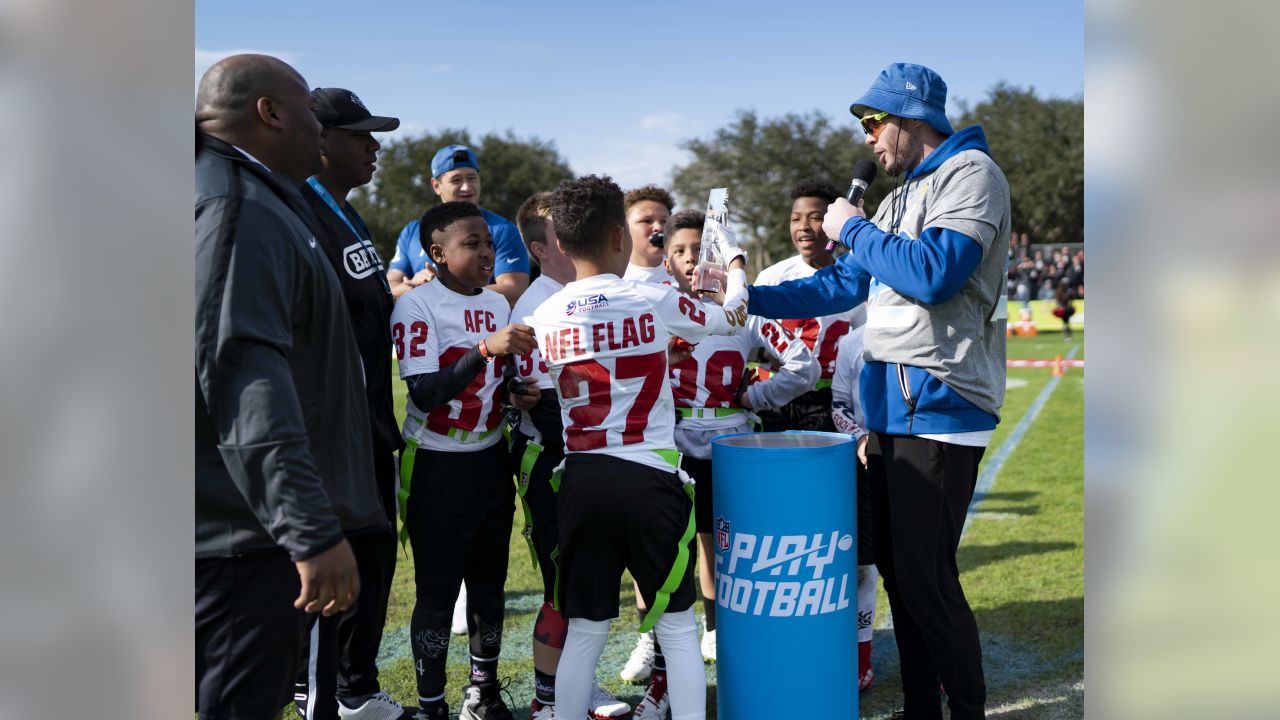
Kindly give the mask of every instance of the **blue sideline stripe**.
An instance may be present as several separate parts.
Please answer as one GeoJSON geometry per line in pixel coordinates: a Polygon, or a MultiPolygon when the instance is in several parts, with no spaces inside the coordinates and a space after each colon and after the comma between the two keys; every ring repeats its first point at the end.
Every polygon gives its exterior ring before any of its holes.
{"type": "MultiPolygon", "coordinates": [[[[967,512],[961,535],[961,542],[971,526],[980,504],[990,490],[1000,470],[1007,459],[1013,454],[1019,443],[1031,426],[1061,380],[1060,376],[1051,378],[1012,432],[986,465],[976,484],[974,494],[967,512]]],[[[878,629],[893,629],[892,612],[887,610],[882,620],[878,625],[878,629]]],[[[1075,344],[1064,359],[1071,360],[1076,356],[1080,346],[1075,344]]]]}
{"type": "MultiPolygon", "coordinates": [[[[999,472],[1008,458],[1013,454],[1021,440],[1034,422],[1061,380],[1061,376],[1053,376],[1014,429],[985,467],[977,482],[961,534],[961,542],[972,525],[974,517],[986,495],[990,490],[999,472]]],[[[1068,353],[1065,360],[1073,360],[1080,346],[1075,344],[1068,353]]]]}

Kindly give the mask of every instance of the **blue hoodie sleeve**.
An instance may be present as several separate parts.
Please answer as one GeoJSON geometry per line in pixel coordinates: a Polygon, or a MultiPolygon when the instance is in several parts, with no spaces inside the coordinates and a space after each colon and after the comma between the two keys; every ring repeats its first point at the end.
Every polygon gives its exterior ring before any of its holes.
{"type": "Polygon", "coordinates": [[[750,314],[771,319],[805,319],[834,314],[848,310],[865,301],[869,290],[870,275],[855,263],[850,253],[838,257],[835,263],[806,278],[790,280],[775,286],[750,286],[748,294],[748,310],[750,314]]]}
{"type": "Polygon", "coordinates": [[[937,304],[949,300],[962,288],[982,261],[982,246],[975,240],[955,230],[927,227],[916,240],[882,231],[866,218],[854,217],[847,221],[841,233],[841,241],[851,248],[853,261],[879,280],[901,294],[928,304],[937,304]]]}

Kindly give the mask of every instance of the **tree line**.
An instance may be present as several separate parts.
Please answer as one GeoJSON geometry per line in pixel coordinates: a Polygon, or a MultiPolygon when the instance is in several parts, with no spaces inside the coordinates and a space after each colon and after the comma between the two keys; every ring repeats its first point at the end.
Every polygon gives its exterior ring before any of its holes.
{"type": "MultiPolygon", "coordinates": [[[[685,139],[680,145],[692,155],[688,163],[674,167],[669,178],[652,178],[673,191],[682,207],[702,209],[711,187],[729,187],[730,215],[757,271],[793,253],[789,235],[790,190],[795,183],[809,177],[825,177],[843,192],[855,162],[874,157],[852,117],[838,123],[819,111],[763,119],[753,110],[739,110],[730,122],[705,137],[685,139]]],[[[1083,104],[1081,99],[1041,99],[1033,90],[1000,83],[977,104],[961,104],[951,123],[958,129],[977,123],[984,127],[993,156],[1006,175],[1010,186],[1013,230],[1028,233],[1034,242],[1067,243],[1083,241],[1084,152],[1083,104]]],[[[392,140],[381,150],[375,182],[353,193],[353,201],[366,220],[385,261],[389,259],[402,226],[440,200],[430,188],[430,161],[436,150],[452,142],[472,146],[482,169],[482,205],[514,221],[520,203],[534,192],[551,189],[574,174],[553,143],[536,137],[518,137],[511,131],[474,138],[463,128],[392,140]]],[[[881,172],[864,196],[869,216],[894,186],[894,180],[881,172]]]]}

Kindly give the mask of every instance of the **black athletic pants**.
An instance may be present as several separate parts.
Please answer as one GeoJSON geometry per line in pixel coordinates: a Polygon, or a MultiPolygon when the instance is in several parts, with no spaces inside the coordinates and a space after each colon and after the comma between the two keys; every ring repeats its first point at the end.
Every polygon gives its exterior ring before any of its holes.
{"type": "Polygon", "coordinates": [[[962,446],[914,437],[873,434],[868,447],[868,473],[871,488],[875,559],[889,599],[900,658],[906,716],[914,720],[941,720],[939,681],[945,686],[952,719],[983,718],[986,695],[978,628],[959,582],[956,553],[967,510],[973,494],[984,448],[962,446]]]}
{"type": "Polygon", "coordinates": [[[195,630],[196,710],[202,720],[243,720],[274,717],[288,701],[289,687],[298,663],[297,648],[306,628],[307,614],[292,607],[302,588],[295,565],[284,551],[270,551],[239,556],[199,559],[195,561],[195,630]]]}
{"type": "MultiPolygon", "coordinates": [[[[307,634],[303,642],[293,699],[307,720],[337,720],[337,698],[358,698],[380,691],[376,661],[381,641],[396,562],[397,543],[395,532],[374,531],[349,535],[348,539],[356,559],[361,587],[356,603],[344,613],[325,618],[317,614],[311,615],[307,634]]],[[[393,530],[395,516],[396,466],[395,457],[389,454],[375,458],[375,475],[383,504],[393,530]]]]}
{"type": "Polygon", "coordinates": [[[410,625],[420,703],[436,699],[445,693],[446,661],[453,607],[465,579],[471,655],[482,659],[497,658],[500,651],[505,605],[504,587],[507,573],[514,507],[515,485],[506,443],[501,441],[485,449],[469,452],[445,452],[418,448],[415,454],[406,519],[415,565],[416,601],[410,625]]]}

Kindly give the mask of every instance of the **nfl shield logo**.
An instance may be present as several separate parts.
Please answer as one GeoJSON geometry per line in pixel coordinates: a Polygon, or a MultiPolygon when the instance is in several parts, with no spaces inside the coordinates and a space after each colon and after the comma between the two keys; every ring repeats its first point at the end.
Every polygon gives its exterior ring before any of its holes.
{"type": "Polygon", "coordinates": [[[726,520],[721,516],[715,517],[715,540],[716,546],[719,551],[724,552],[728,550],[730,542],[730,522],[726,520]]]}

